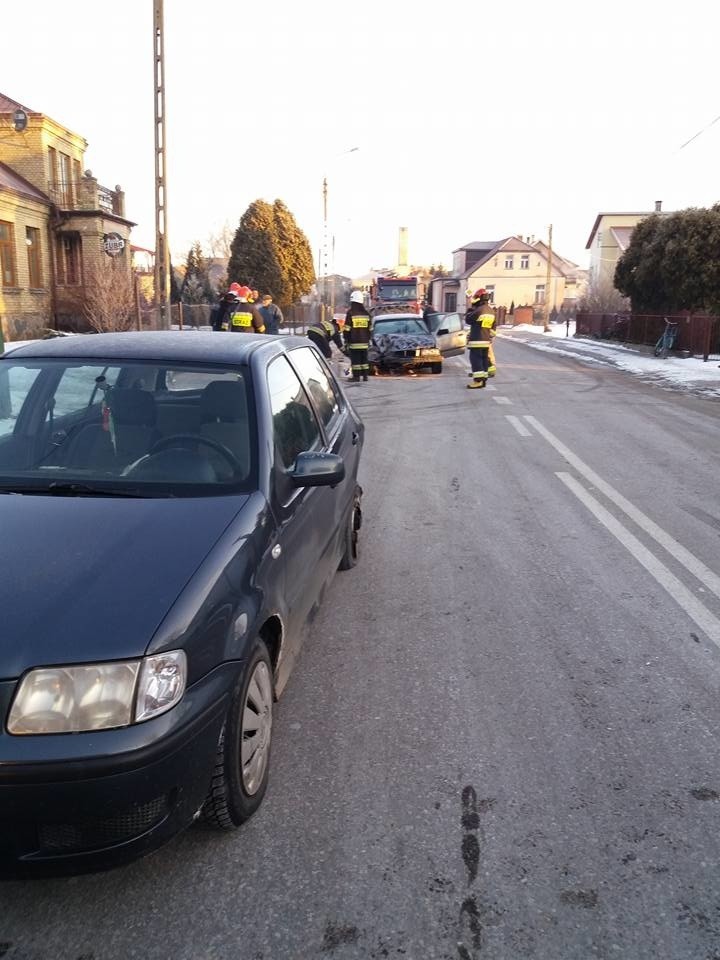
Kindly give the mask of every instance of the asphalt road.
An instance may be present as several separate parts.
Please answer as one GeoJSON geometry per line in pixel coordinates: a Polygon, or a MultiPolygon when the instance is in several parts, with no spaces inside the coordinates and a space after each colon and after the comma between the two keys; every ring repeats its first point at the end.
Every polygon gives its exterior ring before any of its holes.
{"type": "Polygon", "coordinates": [[[218,836],[193,829],[145,861],[96,877],[0,885],[0,956],[13,960],[271,960],[397,958],[408,960],[590,960],[717,960],[720,956],[720,549],[720,509],[717,492],[720,405],[647,386],[615,370],[556,359],[505,340],[498,347],[499,374],[486,391],[467,391],[464,359],[450,360],[442,376],[384,377],[349,388],[365,420],[363,556],[357,569],[337,576],[277,711],[271,786],[261,812],[239,833],[218,836]]]}

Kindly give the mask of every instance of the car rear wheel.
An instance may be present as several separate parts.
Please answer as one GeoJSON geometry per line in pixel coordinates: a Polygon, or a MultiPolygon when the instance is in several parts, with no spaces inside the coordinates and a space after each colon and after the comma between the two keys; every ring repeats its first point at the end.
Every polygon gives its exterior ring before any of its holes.
{"type": "Polygon", "coordinates": [[[339,570],[347,570],[356,566],[359,558],[359,532],[362,522],[361,500],[362,492],[360,487],[356,486],[352,507],[346,526],[344,540],[344,551],[339,566],[339,570]]]}
{"type": "Polygon", "coordinates": [[[432,364],[431,365],[431,372],[434,374],[438,374],[442,373],[442,363],[434,363],[432,364]]]}
{"type": "Polygon", "coordinates": [[[209,793],[202,810],[202,819],[207,825],[219,829],[234,829],[247,820],[260,807],[268,782],[274,696],[273,691],[272,667],[266,645],[258,638],[245,668],[236,686],[217,748],[216,764],[209,793]]]}

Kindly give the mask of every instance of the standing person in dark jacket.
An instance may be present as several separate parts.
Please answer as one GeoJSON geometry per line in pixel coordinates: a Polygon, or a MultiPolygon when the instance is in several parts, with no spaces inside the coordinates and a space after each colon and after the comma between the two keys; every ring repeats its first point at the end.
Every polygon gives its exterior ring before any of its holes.
{"type": "Polygon", "coordinates": [[[330,320],[322,318],[312,322],[308,327],[307,336],[318,348],[326,359],[330,359],[332,355],[331,342],[335,343],[339,350],[343,351],[343,345],[338,327],[334,319],[330,320]]]}
{"type": "Polygon", "coordinates": [[[265,293],[262,298],[262,304],[259,308],[261,314],[263,318],[267,334],[274,335],[279,334],[280,328],[284,321],[283,315],[279,307],[272,302],[272,295],[265,293]]]}
{"type": "Polygon", "coordinates": [[[345,342],[350,352],[352,375],[355,382],[363,381],[367,383],[369,371],[368,351],[372,330],[372,320],[364,305],[364,299],[361,291],[352,291],[350,298],[350,306],[347,312],[344,329],[345,342]]]}
{"type": "Polygon", "coordinates": [[[227,319],[230,308],[238,302],[237,295],[234,289],[230,288],[222,297],[212,310],[210,320],[213,332],[228,331],[228,323],[227,319]]]}
{"type": "Polygon", "coordinates": [[[470,358],[472,381],[466,385],[470,389],[484,388],[487,382],[489,363],[489,351],[495,334],[496,318],[494,310],[490,305],[490,297],[484,289],[479,289],[472,295],[471,304],[466,314],[465,320],[470,326],[470,331],[467,343],[470,358]]]}
{"type": "Polygon", "coordinates": [[[237,291],[237,301],[231,308],[228,314],[228,326],[229,332],[242,333],[265,333],[265,328],[261,314],[255,304],[249,301],[251,290],[246,286],[240,286],[237,291]]]}

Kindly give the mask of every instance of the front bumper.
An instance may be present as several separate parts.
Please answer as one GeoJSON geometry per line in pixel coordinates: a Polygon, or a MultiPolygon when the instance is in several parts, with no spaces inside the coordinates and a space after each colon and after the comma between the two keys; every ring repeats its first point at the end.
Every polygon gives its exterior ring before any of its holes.
{"type": "MultiPolygon", "coordinates": [[[[136,858],[156,848],[191,823],[206,797],[212,775],[218,741],[237,675],[238,663],[226,663],[192,685],[176,708],[153,720],[122,729],[70,735],[12,737],[0,729],[0,878],[86,872],[105,869],[136,858]]],[[[0,713],[4,720],[15,683],[0,682],[0,713]]]]}
{"type": "Polygon", "coordinates": [[[382,370],[397,370],[418,368],[425,367],[442,363],[443,358],[441,354],[430,356],[420,356],[414,355],[412,351],[400,351],[397,353],[388,353],[384,354],[370,355],[369,360],[370,364],[382,370]]]}

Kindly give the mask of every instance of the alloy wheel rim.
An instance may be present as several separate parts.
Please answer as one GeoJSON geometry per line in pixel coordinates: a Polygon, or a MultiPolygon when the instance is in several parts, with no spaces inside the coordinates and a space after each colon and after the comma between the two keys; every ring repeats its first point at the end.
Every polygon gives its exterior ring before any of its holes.
{"type": "Polygon", "coordinates": [[[254,795],[261,786],[268,763],[272,726],[272,687],[269,670],[265,662],[259,662],[254,669],[249,683],[243,708],[240,751],[240,763],[243,786],[248,795],[254,795]]]}

